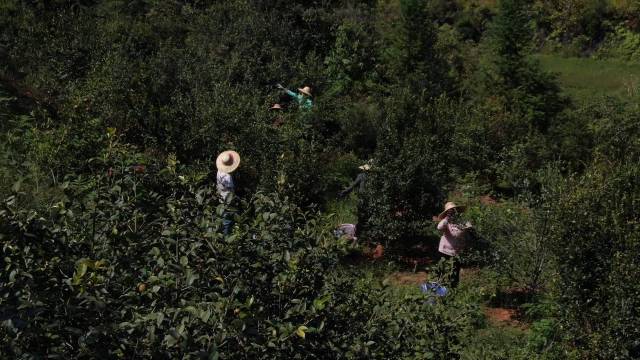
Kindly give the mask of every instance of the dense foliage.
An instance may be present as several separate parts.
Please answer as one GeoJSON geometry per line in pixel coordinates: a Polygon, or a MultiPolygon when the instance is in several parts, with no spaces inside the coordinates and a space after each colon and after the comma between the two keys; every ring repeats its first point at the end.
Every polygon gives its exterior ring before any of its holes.
{"type": "MultiPolygon", "coordinates": [[[[480,358],[639,358],[640,354],[638,200],[640,196],[640,110],[636,93],[628,102],[609,97],[576,103],[566,96],[555,75],[544,71],[534,55],[537,51],[639,60],[639,7],[632,1],[578,0],[565,1],[475,0],[281,1],[31,1],[8,0],[0,3],[0,316],[0,357],[13,358],[327,358],[425,359],[480,358]],[[469,280],[444,298],[430,299],[379,280],[378,272],[398,268],[393,254],[432,247],[439,240],[432,219],[451,198],[469,206],[463,218],[475,224],[475,247],[462,258],[465,265],[481,267],[481,280],[469,280]],[[373,269],[349,261],[350,244],[334,236],[336,194],[357,175],[358,166],[369,160],[371,165],[364,191],[357,193],[359,217],[366,225],[359,241],[384,244],[388,257],[373,269]],[[479,329],[486,329],[480,304],[502,301],[515,293],[524,293],[523,316],[531,325],[524,341],[508,347],[508,338],[496,339],[496,347],[478,340],[479,329]],[[235,149],[243,158],[235,177],[238,189],[232,236],[221,235],[224,207],[216,200],[214,159],[224,149],[235,149]],[[314,88],[313,108],[304,109],[275,86],[280,82],[293,90],[306,84],[314,88]],[[284,112],[268,111],[273,103],[283,104],[284,112]]],[[[434,249],[432,273],[446,278],[448,262],[438,261],[434,249]]]]}

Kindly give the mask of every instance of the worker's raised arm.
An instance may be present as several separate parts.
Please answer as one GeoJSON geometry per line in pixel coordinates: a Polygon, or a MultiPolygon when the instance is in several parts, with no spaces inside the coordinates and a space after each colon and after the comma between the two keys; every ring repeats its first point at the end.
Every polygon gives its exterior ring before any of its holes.
{"type": "Polygon", "coordinates": [[[342,197],[346,196],[352,192],[358,184],[359,185],[363,180],[364,179],[360,176],[357,176],[356,178],[347,188],[340,192],[340,196],[342,197]]]}
{"type": "Polygon", "coordinates": [[[448,231],[448,218],[445,217],[445,218],[438,223],[437,228],[440,231],[448,231]]]}
{"type": "Polygon", "coordinates": [[[340,197],[344,197],[351,193],[355,187],[356,185],[357,180],[356,182],[354,182],[345,189],[340,192],[339,195],[340,197]]]}
{"type": "Polygon", "coordinates": [[[300,95],[288,89],[284,89],[285,92],[290,96],[296,99],[297,99],[301,96],[300,95]]]}

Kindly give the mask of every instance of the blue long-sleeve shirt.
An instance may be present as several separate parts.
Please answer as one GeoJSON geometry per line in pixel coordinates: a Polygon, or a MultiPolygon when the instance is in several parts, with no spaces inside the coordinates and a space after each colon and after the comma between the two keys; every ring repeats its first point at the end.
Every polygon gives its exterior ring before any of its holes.
{"type": "Polygon", "coordinates": [[[312,108],[313,106],[313,101],[308,97],[290,90],[286,89],[285,92],[296,100],[301,108],[308,110],[312,108]]]}
{"type": "Polygon", "coordinates": [[[359,173],[356,178],[354,182],[347,188],[343,191],[343,195],[347,195],[353,191],[357,187],[359,193],[363,193],[365,189],[365,185],[367,177],[367,173],[359,173]]]}

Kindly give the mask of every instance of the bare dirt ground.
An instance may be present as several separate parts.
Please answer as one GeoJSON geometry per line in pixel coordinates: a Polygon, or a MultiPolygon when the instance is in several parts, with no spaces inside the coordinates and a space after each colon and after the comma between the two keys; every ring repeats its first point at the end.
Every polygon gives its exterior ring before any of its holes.
{"type": "Polygon", "coordinates": [[[486,317],[489,323],[495,326],[507,326],[519,328],[523,330],[527,328],[527,324],[522,322],[518,320],[519,314],[517,309],[500,308],[488,307],[484,307],[483,310],[486,317]]]}
{"type": "MultiPolygon", "coordinates": [[[[528,327],[527,323],[521,321],[521,314],[517,308],[510,308],[488,305],[490,306],[483,306],[483,311],[489,323],[494,326],[502,327],[506,326],[526,330],[528,327]]],[[[415,272],[406,272],[400,271],[389,274],[383,281],[392,286],[419,286],[428,280],[428,273],[423,271],[415,272]]],[[[472,277],[480,270],[477,268],[463,268],[461,271],[461,280],[463,281],[468,278],[472,277]]]]}

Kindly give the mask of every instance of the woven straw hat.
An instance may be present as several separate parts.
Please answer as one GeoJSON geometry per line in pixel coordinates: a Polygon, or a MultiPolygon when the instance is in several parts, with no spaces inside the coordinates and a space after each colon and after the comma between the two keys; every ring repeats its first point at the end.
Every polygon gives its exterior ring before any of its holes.
{"type": "Polygon", "coordinates": [[[371,169],[372,167],[373,161],[374,160],[370,159],[365,162],[365,163],[358,167],[361,170],[367,171],[371,169]]]}
{"type": "Polygon", "coordinates": [[[218,155],[216,161],[216,165],[217,169],[226,173],[230,173],[236,170],[240,163],[240,157],[238,153],[231,150],[227,150],[218,155]]]}
{"type": "Polygon", "coordinates": [[[312,90],[309,86],[305,86],[302,88],[298,88],[298,91],[310,97],[312,97],[312,90]]]}
{"type": "Polygon", "coordinates": [[[463,206],[459,206],[457,205],[453,202],[447,202],[444,207],[444,211],[439,214],[438,216],[438,220],[441,221],[447,214],[451,209],[456,209],[461,212],[464,211],[465,208],[463,206]]]}
{"type": "Polygon", "coordinates": [[[269,109],[274,110],[281,110],[283,109],[281,105],[277,103],[275,104],[269,109]]]}

